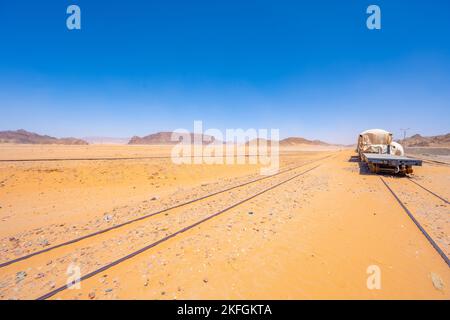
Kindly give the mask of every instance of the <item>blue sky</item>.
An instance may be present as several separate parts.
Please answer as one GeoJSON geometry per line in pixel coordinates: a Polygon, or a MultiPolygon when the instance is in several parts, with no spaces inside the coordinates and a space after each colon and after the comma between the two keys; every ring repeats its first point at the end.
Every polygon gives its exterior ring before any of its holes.
{"type": "Polygon", "coordinates": [[[192,129],[194,120],[204,120],[204,128],[279,128],[282,137],[299,136],[341,143],[353,143],[357,133],[367,128],[380,127],[400,135],[400,128],[409,127],[412,133],[430,135],[448,133],[450,129],[450,4],[448,0],[412,1],[400,0],[378,1],[351,0],[285,1],[236,1],[232,0],[184,1],[123,1],[62,0],[58,1],[0,1],[0,130],[23,129],[58,136],[103,136],[124,137],[180,128],[192,129]],[[82,30],[70,31],[66,28],[66,7],[71,4],[79,4],[82,14],[82,30]],[[373,31],[366,29],[366,8],[371,4],[379,4],[382,14],[382,29],[373,31]]]}

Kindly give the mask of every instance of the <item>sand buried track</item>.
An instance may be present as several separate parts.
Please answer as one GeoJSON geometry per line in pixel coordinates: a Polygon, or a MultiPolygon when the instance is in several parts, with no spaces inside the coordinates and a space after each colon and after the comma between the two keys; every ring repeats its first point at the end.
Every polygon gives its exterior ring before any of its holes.
{"type": "Polygon", "coordinates": [[[283,170],[271,176],[265,176],[241,183],[235,186],[228,187],[224,189],[210,193],[194,199],[183,202],[167,208],[146,214],[137,218],[122,222],[123,223],[116,224],[107,228],[96,231],[58,244],[46,247],[45,249],[37,250],[26,255],[3,262],[0,263],[0,268],[28,259],[34,256],[48,252],[52,250],[73,244],[96,236],[128,225],[134,223],[165,213],[169,212],[172,210],[176,209],[222,194],[226,192],[268,179],[287,173],[311,163],[330,157],[331,156],[326,156],[326,157],[308,162],[303,164],[294,166],[283,170]]]}
{"type": "MultiPolygon", "coordinates": [[[[404,211],[377,175],[369,174],[364,167],[354,160],[352,150],[336,152],[289,152],[289,156],[281,157],[282,168],[279,175],[260,180],[257,166],[212,166],[204,165],[181,167],[172,166],[166,159],[141,159],[86,163],[72,161],[2,163],[0,216],[3,221],[0,262],[15,261],[0,268],[0,298],[5,299],[33,299],[37,298],[86,299],[140,298],[151,299],[227,299],[394,298],[449,299],[450,270],[443,259],[404,211]],[[82,280],[80,289],[66,289],[67,269],[71,264],[80,267],[82,280]],[[367,286],[367,267],[377,265],[381,272],[381,290],[370,290],[367,286]],[[72,212],[72,201],[65,193],[66,188],[83,205],[72,212]],[[47,249],[54,248],[19,261],[15,259],[47,249]],[[59,247],[54,246],[84,236],[88,237],[59,247]],[[23,194],[29,194],[29,202],[22,203],[23,194]],[[33,192],[38,184],[43,195],[33,192]],[[61,189],[54,188],[56,181],[60,181],[61,189]],[[91,205],[97,199],[101,202],[99,206],[91,205]],[[16,227],[18,221],[25,221],[24,225],[16,227]],[[84,193],[87,184],[91,193],[84,193]],[[157,215],[145,217],[154,211],[157,215]]],[[[382,177],[447,256],[449,235],[448,201],[449,167],[423,164],[409,182],[407,178],[382,177]]]]}

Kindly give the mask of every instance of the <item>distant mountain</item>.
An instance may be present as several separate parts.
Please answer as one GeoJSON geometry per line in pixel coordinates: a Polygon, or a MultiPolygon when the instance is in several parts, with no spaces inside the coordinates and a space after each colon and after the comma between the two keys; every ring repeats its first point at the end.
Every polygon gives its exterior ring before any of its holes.
{"type": "Polygon", "coordinates": [[[397,141],[401,144],[406,147],[450,147],[450,133],[443,135],[432,136],[426,137],[419,135],[421,134],[416,134],[403,140],[401,140],[397,141]]]}
{"type": "Polygon", "coordinates": [[[82,139],[86,141],[90,144],[115,144],[124,145],[128,143],[130,139],[131,138],[125,138],[107,137],[83,137],[82,139]]]}
{"type": "Polygon", "coordinates": [[[21,129],[16,131],[0,131],[0,143],[30,144],[50,144],[73,145],[87,145],[88,143],[84,140],[73,138],[57,138],[46,135],[41,135],[21,129]]]}
{"type": "MultiPolygon", "coordinates": [[[[172,138],[172,132],[157,132],[159,133],[151,134],[143,137],[133,136],[128,143],[130,145],[169,145],[178,144],[180,141],[172,141],[171,136],[172,138]]],[[[193,144],[195,139],[203,142],[203,144],[208,144],[214,141],[215,139],[214,137],[206,135],[196,134],[191,133],[184,136],[183,139],[189,139],[193,144]]]]}
{"type": "Polygon", "coordinates": [[[319,140],[309,140],[304,138],[298,137],[290,137],[280,141],[280,145],[285,146],[305,145],[320,145],[322,146],[331,145],[327,143],[319,140]]]}
{"type": "MultiPolygon", "coordinates": [[[[327,146],[331,145],[327,143],[319,140],[309,140],[304,138],[298,137],[290,137],[279,141],[279,145],[282,146],[287,146],[308,145],[315,145],[323,146],[327,146]]],[[[254,143],[256,140],[259,145],[261,143],[270,145],[272,142],[272,140],[268,140],[261,138],[257,138],[259,139],[254,139],[250,141],[254,143]]],[[[250,142],[247,142],[246,145],[250,145],[250,142]]]]}
{"type": "Polygon", "coordinates": [[[272,143],[272,140],[270,140],[262,138],[256,138],[258,139],[253,139],[245,143],[248,147],[250,144],[255,145],[255,144],[260,145],[260,144],[262,145],[267,144],[269,147],[272,143]]]}

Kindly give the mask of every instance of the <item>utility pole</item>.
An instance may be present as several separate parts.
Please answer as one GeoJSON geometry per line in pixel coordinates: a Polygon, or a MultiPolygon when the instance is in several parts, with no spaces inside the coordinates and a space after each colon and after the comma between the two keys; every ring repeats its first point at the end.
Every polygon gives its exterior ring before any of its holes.
{"type": "Polygon", "coordinates": [[[407,128],[403,129],[399,129],[403,131],[403,138],[404,136],[403,141],[406,139],[406,133],[409,129],[410,131],[410,128],[407,128]]]}

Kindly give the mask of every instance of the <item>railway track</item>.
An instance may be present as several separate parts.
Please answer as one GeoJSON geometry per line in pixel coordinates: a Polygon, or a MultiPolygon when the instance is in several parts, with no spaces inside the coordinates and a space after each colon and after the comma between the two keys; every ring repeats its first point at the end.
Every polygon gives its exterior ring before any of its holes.
{"type": "MultiPolygon", "coordinates": [[[[382,182],[393,196],[397,202],[413,222],[417,226],[420,231],[426,238],[439,255],[440,255],[449,268],[450,266],[450,261],[447,255],[444,251],[433,238],[430,234],[419,221],[411,211],[400,197],[383,177],[380,177],[382,182]]],[[[434,192],[423,186],[417,182],[408,177],[408,180],[412,182],[433,196],[448,205],[448,201],[434,192]]]]}
{"type": "Polygon", "coordinates": [[[450,163],[442,161],[434,160],[429,159],[415,156],[411,155],[408,156],[410,156],[417,159],[421,160],[426,163],[442,166],[450,166],[450,163]]]}
{"type": "Polygon", "coordinates": [[[331,157],[333,155],[328,155],[328,156],[313,160],[297,166],[294,166],[270,176],[266,176],[242,183],[238,185],[223,189],[182,203],[160,210],[153,212],[137,218],[129,220],[119,224],[79,237],[72,239],[56,245],[51,246],[11,260],[0,263],[0,268],[2,268],[44,253],[79,242],[83,240],[91,238],[123,227],[167,212],[179,208],[207,199],[220,194],[265,180],[269,179],[300,168],[305,166],[331,157]]]}
{"type": "MultiPolygon", "coordinates": [[[[52,288],[41,281],[46,279],[38,280],[32,275],[38,272],[49,272],[55,281],[64,283],[67,258],[76,257],[85,249],[88,253],[84,259],[89,256],[89,261],[93,261],[86,265],[87,271],[94,270],[82,277],[82,281],[89,278],[160,244],[240,205],[317,168],[320,164],[299,173],[292,171],[308,165],[313,165],[320,161],[325,160],[333,156],[332,154],[281,171],[275,175],[264,177],[243,183],[238,186],[231,187],[160,211],[149,214],[103,230],[47,248],[19,258],[3,263],[2,267],[8,269],[3,272],[4,280],[24,269],[29,270],[27,281],[21,284],[23,294],[26,298],[28,294],[25,288],[31,285],[31,287],[52,288]],[[133,232],[143,225],[148,230],[158,229],[158,221],[150,223],[140,223],[124,229],[120,229],[135,222],[144,220],[150,217],[217,195],[240,187],[249,185],[264,180],[269,180],[265,183],[258,184],[253,188],[238,189],[234,195],[230,194],[228,199],[221,197],[223,204],[219,206],[220,210],[212,214],[207,212],[200,212],[203,216],[196,215],[189,217],[188,210],[184,210],[172,216],[173,219],[179,219],[183,223],[171,224],[164,216],[163,224],[171,225],[169,233],[163,234],[163,238],[158,232],[157,237],[152,236],[139,239],[135,237],[128,237],[127,229],[133,232]],[[84,243],[74,245],[75,243],[94,236],[99,236],[94,242],[84,243]],[[241,198],[241,200],[229,206],[229,199],[241,198]],[[114,243],[126,239],[117,250],[114,243]],[[58,248],[62,248],[55,254],[45,254],[58,248]],[[109,250],[103,245],[105,241],[111,243],[109,250]],[[274,177],[291,172],[287,177],[274,177]],[[111,235],[107,232],[115,229],[119,229],[111,235]],[[54,262],[51,266],[45,265],[49,260],[54,262]],[[141,246],[143,247],[128,254],[125,254],[141,246]],[[242,194],[246,198],[235,197],[242,194]],[[149,238],[152,243],[146,244],[149,238]],[[188,220],[182,217],[188,215],[188,220]],[[32,259],[31,263],[25,260],[32,259]],[[106,236],[100,236],[102,232],[106,236]],[[115,252],[111,254],[111,248],[115,252]],[[128,238],[132,240],[127,242],[128,238]]],[[[64,285],[38,298],[48,298],[69,287],[64,285]]],[[[199,203],[193,211],[199,210],[207,204],[211,207],[216,207],[217,202],[208,200],[205,204],[199,203]]],[[[3,295],[10,296],[7,291],[3,291],[3,295]]],[[[37,296],[41,290],[37,290],[37,296]]]]}
{"type": "MultiPolygon", "coordinates": [[[[156,241],[122,257],[95,270],[86,274],[78,279],[79,282],[89,279],[125,261],[129,260],[138,255],[150,249],[198,226],[216,217],[253,199],[272,190],[293,180],[319,167],[321,164],[297,174],[265,189],[251,196],[237,202],[196,222],[185,227],[167,236],[156,241]]],[[[71,284],[66,284],[55,289],[37,298],[37,300],[45,300],[52,297],[61,292],[71,287],[71,284]]]]}
{"type": "MultiPolygon", "coordinates": [[[[3,162],[52,162],[65,161],[63,162],[70,161],[115,161],[136,160],[140,160],[163,159],[171,159],[173,156],[149,156],[145,157],[97,157],[75,158],[44,158],[22,159],[0,159],[0,163],[3,162]]],[[[192,159],[197,158],[223,158],[220,156],[191,156],[192,159]]],[[[297,154],[287,153],[280,153],[279,156],[298,156],[297,154]]],[[[252,155],[245,154],[247,155],[242,155],[247,158],[252,157],[259,157],[259,155],[252,155]]]]}
{"type": "Polygon", "coordinates": [[[450,164],[446,162],[433,160],[425,159],[421,159],[422,161],[427,163],[439,165],[444,166],[450,166],[450,164]]]}
{"type": "MultiPolygon", "coordinates": [[[[136,262],[135,257],[175,238],[181,240],[179,236],[195,228],[197,234],[201,225],[255,198],[314,170],[320,167],[320,161],[334,157],[332,154],[298,165],[294,165],[274,175],[256,179],[209,194],[205,196],[176,205],[112,227],[95,232],[83,237],[33,253],[30,257],[19,257],[20,261],[8,261],[6,266],[13,265],[4,272],[3,276],[16,274],[16,271],[25,270],[29,273],[27,280],[15,287],[26,295],[42,300],[51,298],[60,293],[70,288],[72,284],[64,284],[65,275],[63,269],[71,259],[76,259],[79,252],[76,248],[90,248],[93,242],[97,251],[90,251],[94,254],[88,258],[95,261],[86,265],[81,261],[85,274],[80,277],[79,282],[95,277],[89,281],[101,280],[98,275],[126,261],[136,262]],[[199,202],[192,211],[198,210],[202,215],[193,216],[194,219],[183,220],[183,224],[176,224],[164,235],[159,234],[155,237],[146,237],[136,242],[129,242],[133,245],[121,244],[122,250],[110,255],[105,255],[106,250],[100,246],[103,238],[112,243],[111,239],[116,240],[114,235],[119,235],[121,240],[129,238],[121,236],[129,230],[134,230],[139,227],[131,224],[168,211],[218,195],[237,188],[237,190],[228,194],[227,198],[219,197],[225,206],[218,206],[216,201],[199,202]],[[33,271],[53,270],[48,275],[48,280],[54,280],[58,283],[51,286],[43,281],[33,277],[33,271]],[[91,242],[84,242],[74,247],[70,245],[79,241],[102,234],[107,234],[91,242]],[[45,268],[45,263],[49,258],[53,260],[53,266],[57,261],[58,269],[45,268]],[[61,247],[68,247],[62,251],[58,250],[50,255],[44,253],[61,247]],[[238,188],[259,182],[266,181],[265,183],[259,183],[253,188],[238,188]],[[23,261],[34,256],[39,257],[42,253],[43,257],[30,261],[23,261]],[[300,171],[292,171],[308,165],[312,165],[300,171]],[[115,229],[119,229],[111,234],[107,232],[115,229]],[[209,210],[203,210],[205,205],[209,206],[209,210]],[[124,230],[119,228],[132,225],[124,230]],[[276,177],[291,172],[287,176],[276,177]],[[27,293],[27,288],[33,290],[27,293]],[[18,266],[13,266],[18,262],[18,266]]],[[[420,218],[421,213],[417,211],[408,199],[409,195],[401,192],[411,192],[413,185],[406,183],[399,183],[405,179],[392,179],[385,177],[380,177],[384,185],[420,231],[450,268],[449,260],[444,246],[440,246],[439,241],[428,227],[420,218]],[[400,186],[403,186],[404,190],[396,191],[400,186]]],[[[448,200],[408,176],[411,183],[420,188],[420,194],[429,200],[435,199],[441,203],[441,210],[448,205],[448,200]]],[[[175,218],[179,215],[184,215],[188,210],[183,208],[183,211],[172,212],[168,218],[162,217],[164,224],[170,224],[170,217],[175,218]]],[[[144,222],[148,229],[152,229],[159,224],[152,219],[144,222]]],[[[114,244],[109,247],[115,250],[114,244]]],[[[151,254],[157,254],[152,249],[151,254]]]]}
{"type": "Polygon", "coordinates": [[[408,180],[421,188],[437,198],[443,201],[444,203],[449,204],[449,201],[443,197],[434,192],[427,188],[422,185],[416,181],[412,178],[411,177],[407,177],[408,180]]]}

